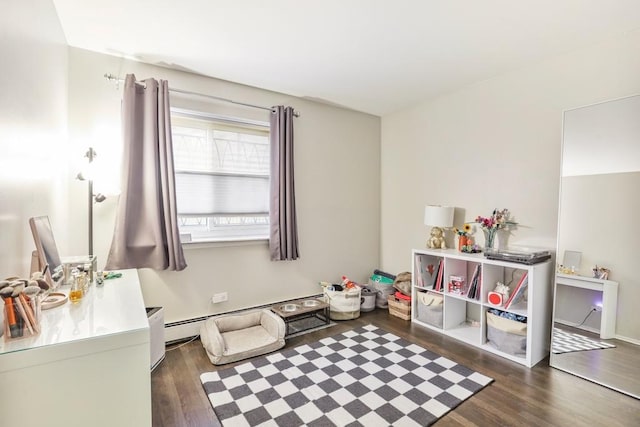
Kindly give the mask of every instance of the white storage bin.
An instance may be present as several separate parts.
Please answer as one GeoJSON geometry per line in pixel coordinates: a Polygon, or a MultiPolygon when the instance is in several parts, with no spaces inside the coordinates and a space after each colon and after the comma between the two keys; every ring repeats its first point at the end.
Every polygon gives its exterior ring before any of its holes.
{"type": "Polygon", "coordinates": [[[349,320],[357,318],[360,316],[361,293],[361,287],[355,287],[341,291],[336,291],[326,288],[324,289],[325,301],[330,304],[329,311],[329,316],[331,320],[349,320]]]}
{"type": "Polygon", "coordinates": [[[527,324],[517,321],[495,315],[491,313],[487,312],[487,340],[490,345],[503,352],[517,356],[526,356],[527,342],[527,324]]]}
{"type": "Polygon", "coordinates": [[[443,328],[443,299],[442,295],[431,293],[426,293],[422,292],[417,294],[417,319],[424,322],[439,328],[443,328]]]}

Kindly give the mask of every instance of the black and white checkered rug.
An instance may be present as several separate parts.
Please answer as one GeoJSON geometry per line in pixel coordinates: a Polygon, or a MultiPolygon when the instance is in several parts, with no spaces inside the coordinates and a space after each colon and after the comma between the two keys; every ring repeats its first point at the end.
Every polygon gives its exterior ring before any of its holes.
{"type": "Polygon", "coordinates": [[[600,341],[597,341],[581,335],[563,330],[558,328],[553,328],[552,353],[557,354],[579,351],[611,348],[615,348],[616,346],[612,344],[600,341]]]}
{"type": "Polygon", "coordinates": [[[217,416],[224,426],[376,426],[383,425],[406,426],[425,426],[431,424],[490,383],[492,379],[374,326],[368,325],[309,344],[254,359],[234,367],[202,374],[201,381],[217,416]]]}

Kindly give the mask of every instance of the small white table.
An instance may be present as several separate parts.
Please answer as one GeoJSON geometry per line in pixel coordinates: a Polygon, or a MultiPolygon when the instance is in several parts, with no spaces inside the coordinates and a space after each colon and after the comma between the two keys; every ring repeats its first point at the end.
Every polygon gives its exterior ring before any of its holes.
{"type": "MultiPolygon", "coordinates": [[[[101,288],[91,284],[89,292],[76,304],[69,303],[43,311],[40,335],[10,341],[0,338],[0,425],[12,426],[151,426],[150,342],[148,321],[139,281],[137,270],[122,270],[122,278],[106,280],[101,288]]],[[[68,293],[68,286],[63,286],[55,292],[68,293]]]]}
{"type": "Polygon", "coordinates": [[[600,338],[605,339],[615,338],[615,336],[618,287],[618,283],[614,281],[600,279],[582,276],[561,274],[559,272],[556,276],[556,285],[567,286],[593,290],[602,292],[602,307],[600,331],[600,338]]]}

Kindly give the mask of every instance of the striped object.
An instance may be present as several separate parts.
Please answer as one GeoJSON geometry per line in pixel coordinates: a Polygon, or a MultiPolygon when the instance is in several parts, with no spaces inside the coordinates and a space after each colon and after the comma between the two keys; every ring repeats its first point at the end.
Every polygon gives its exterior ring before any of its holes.
{"type": "Polygon", "coordinates": [[[558,328],[553,328],[552,353],[557,354],[579,351],[612,348],[616,347],[615,345],[608,343],[591,339],[582,335],[568,332],[558,328]]]}

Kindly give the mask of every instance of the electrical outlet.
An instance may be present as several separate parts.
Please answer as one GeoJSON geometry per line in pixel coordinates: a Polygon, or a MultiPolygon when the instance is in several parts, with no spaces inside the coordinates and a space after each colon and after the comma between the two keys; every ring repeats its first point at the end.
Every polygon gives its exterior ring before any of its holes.
{"type": "Polygon", "coordinates": [[[591,307],[593,311],[597,312],[601,312],[602,311],[602,307],[600,306],[594,305],[591,307]]]}
{"type": "Polygon", "coordinates": [[[223,302],[228,301],[228,296],[227,292],[221,292],[223,293],[214,294],[212,298],[211,297],[211,302],[214,304],[223,302]]]}

